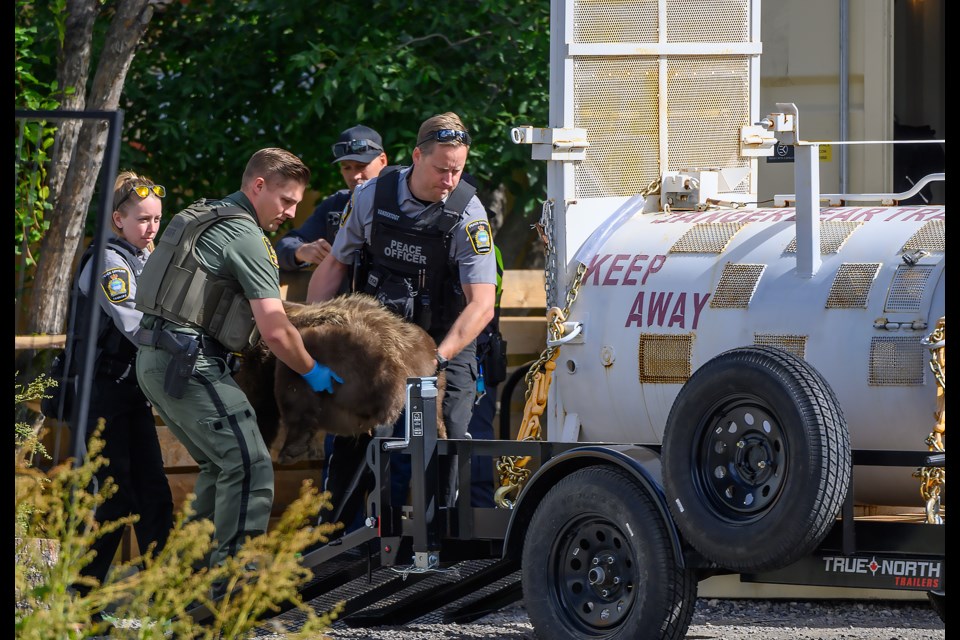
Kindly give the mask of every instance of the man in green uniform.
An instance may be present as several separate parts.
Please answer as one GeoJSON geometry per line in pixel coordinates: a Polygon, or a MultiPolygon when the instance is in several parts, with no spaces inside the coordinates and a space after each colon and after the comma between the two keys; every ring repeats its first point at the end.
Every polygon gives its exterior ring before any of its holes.
{"type": "Polygon", "coordinates": [[[218,545],[209,559],[212,567],[235,553],[246,538],[266,533],[274,496],[273,468],[269,450],[259,431],[254,410],[233,378],[236,353],[262,339],[280,361],[305,378],[302,392],[333,392],[333,382],[344,382],[334,371],[319,363],[306,351],[300,333],[289,321],[280,298],[278,260],[265,231],[272,231],[295,213],[311,174],[299,158],[284,149],[268,148],[255,152],[245,168],[240,190],[218,201],[200,200],[176,215],[166,228],[139,281],[136,307],[144,313],[136,368],[139,384],[166,424],[200,466],[193,505],[197,518],[212,519],[218,545]]]}

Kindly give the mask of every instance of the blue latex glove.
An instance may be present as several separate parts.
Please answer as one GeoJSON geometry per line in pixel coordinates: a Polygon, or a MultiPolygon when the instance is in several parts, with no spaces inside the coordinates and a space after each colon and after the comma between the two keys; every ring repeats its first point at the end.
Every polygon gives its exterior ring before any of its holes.
{"type": "Polygon", "coordinates": [[[343,384],[343,379],[331,369],[315,361],[313,368],[307,373],[302,375],[314,392],[320,392],[325,391],[332,394],[334,390],[333,387],[333,381],[343,384]]]}

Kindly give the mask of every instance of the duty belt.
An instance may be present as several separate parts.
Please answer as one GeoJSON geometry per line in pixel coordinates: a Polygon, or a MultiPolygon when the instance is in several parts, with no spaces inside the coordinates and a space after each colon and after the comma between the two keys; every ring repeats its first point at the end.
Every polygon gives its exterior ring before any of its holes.
{"type": "Polygon", "coordinates": [[[156,348],[160,348],[172,354],[176,355],[181,352],[190,350],[190,343],[198,343],[197,353],[209,357],[225,358],[232,353],[217,341],[203,334],[194,335],[175,332],[168,329],[148,329],[142,328],[138,334],[139,344],[156,348]]]}
{"type": "Polygon", "coordinates": [[[141,329],[138,335],[140,345],[163,349],[173,356],[167,366],[164,381],[164,391],[173,398],[181,399],[184,395],[187,382],[195,373],[197,358],[201,355],[226,359],[232,372],[236,372],[237,360],[229,351],[218,342],[202,334],[198,336],[175,332],[161,327],[156,329],[141,329]]]}

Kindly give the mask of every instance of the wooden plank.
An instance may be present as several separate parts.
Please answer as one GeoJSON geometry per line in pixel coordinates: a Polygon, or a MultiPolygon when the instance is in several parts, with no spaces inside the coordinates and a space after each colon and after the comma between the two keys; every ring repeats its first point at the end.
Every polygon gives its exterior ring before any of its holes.
{"type": "Polygon", "coordinates": [[[15,350],[40,349],[61,348],[65,347],[66,341],[66,334],[50,334],[47,335],[15,336],[15,350]]]}
{"type": "Polygon", "coordinates": [[[546,299],[544,271],[540,269],[512,269],[504,271],[502,284],[503,288],[500,305],[502,311],[517,309],[536,309],[545,311],[546,299]]]}
{"type": "MultiPolygon", "coordinates": [[[[503,280],[503,293],[501,299],[501,309],[545,309],[545,285],[544,272],[539,269],[512,269],[504,271],[503,280]]],[[[303,271],[290,272],[282,271],[280,275],[281,297],[287,300],[301,302],[305,300],[308,286],[313,269],[301,270],[303,271]]]]}
{"type": "Polygon", "coordinates": [[[500,331],[507,343],[507,349],[508,357],[527,355],[538,356],[546,347],[547,325],[544,317],[517,317],[503,316],[500,320],[500,331]]]}
{"type": "MultiPolygon", "coordinates": [[[[503,293],[501,299],[501,309],[507,312],[514,310],[545,310],[544,272],[539,269],[511,269],[504,272],[503,281],[503,293]]],[[[280,277],[281,298],[299,302],[305,301],[308,285],[313,269],[294,272],[281,272],[280,277]]],[[[65,347],[66,339],[65,334],[47,335],[15,336],[15,350],[61,348],[65,347]]]]}

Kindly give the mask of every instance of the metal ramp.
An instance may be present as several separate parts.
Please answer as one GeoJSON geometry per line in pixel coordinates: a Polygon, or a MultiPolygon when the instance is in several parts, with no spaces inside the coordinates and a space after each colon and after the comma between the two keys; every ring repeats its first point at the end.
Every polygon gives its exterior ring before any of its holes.
{"type": "MultiPolygon", "coordinates": [[[[302,593],[305,601],[314,612],[320,614],[330,611],[341,601],[345,606],[332,627],[399,626],[419,622],[471,622],[521,599],[522,595],[519,564],[501,560],[471,560],[425,572],[415,572],[399,567],[382,567],[375,556],[366,557],[361,553],[347,553],[351,558],[347,561],[333,561],[323,564],[324,575],[312,581],[302,593]],[[321,592],[307,601],[307,592],[321,592]]],[[[274,621],[290,631],[302,629],[305,615],[302,611],[292,609],[267,621],[259,628],[266,634],[275,633],[274,621]]]]}

